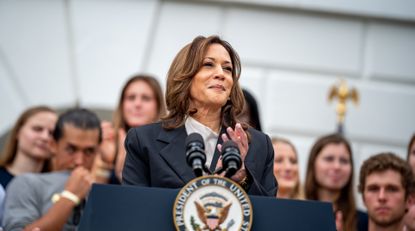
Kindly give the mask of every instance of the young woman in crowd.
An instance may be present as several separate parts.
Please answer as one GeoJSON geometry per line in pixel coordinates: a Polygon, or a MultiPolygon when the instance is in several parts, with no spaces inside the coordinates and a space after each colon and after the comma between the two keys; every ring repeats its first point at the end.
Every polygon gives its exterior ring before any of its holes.
{"type": "Polygon", "coordinates": [[[8,139],[5,144],[0,162],[0,182],[4,189],[5,189],[10,181],[16,176],[24,173],[35,172],[35,173],[44,172],[51,170],[50,161],[51,156],[50,147],[50,142],[52,138],[52,134],[57,118],[55,111],[48,107],[44,106],[38,106],[27,109],[20,115],[10,133],[8,139]]]}
{"type": "MultiPolygon", "coordinates": [[[[415,192],[411,192],[413,193],[410,196],[410,201],[411,205],[409,209],[404,218],[405,227],[405,231],[415,231],[415,192]]],[[[413,134],[409,142],[407,150],[407,160],[411,167],[413,175],[414,173],[415,175],[415,134],[413,134]]]]}
{"type": "Polygon", "coordinates": [[[324,201],[333,203],[333,207],[336,215],[336,225],[338,230],[351,231],[355,230],[360,231],[368,229],[368,219],[367,214],[361,212],[356,209],[355,198],[353,187],[353,178],[354,176],[352,150],[350,144],[344,137],[338,134],[333,134],[319,138],[313,146],[310,153],[307,167],[305,187],[305,195],[306,199],[324,201]]]}
{"type": "Polygon", "coordinates": [[[273,138],[272,142],[274,150],[274,175],[277,180],[279,185],[279,189],[277,195],[275,195],[279,198],[294,199],[303,199],[303,193],[301,189],[299,174],[298,155],[295,147],[289,140],[281,138],[273,138]]]}
{"type": "Polygon", "coordinates": [[[102,122],[103,136],[103,141],[101,145],[101,155],[97,159],[94,166],[94,171],[99,181],[107,181],[113,169],[115,173],[110,181],[112,183],[119,183],[121,180],[121,175],[126,153],[124,146],[124,141],[127,133],[130,128],[149,124],[158,121],[161,116],[165,114],[165,104],[163,94],[159,82],[154,77],[143,75],[134,75],[125,84],[122,89],[118,104],[114,114],[113,123],[107,122],[102,122]]]}
{"type": "Polygon", "coordinates": [[[415,134],[413,134],[411,138],[409,144],[408,142],[407,155],[407,160],[411,167],[414,174],[415,174],[415,134]]]}
{"type": "Polygon", "coordinates": [[[247,90],[246,89],[242,89],[243,94],[244,96],[245,102],[243,110],[240,116],[239,117],[240,120],[248,124],[252,127],[259,131],[263,131],[262,130],[260,119],[259,110],[257,102],[253,95],[247,90]]]}

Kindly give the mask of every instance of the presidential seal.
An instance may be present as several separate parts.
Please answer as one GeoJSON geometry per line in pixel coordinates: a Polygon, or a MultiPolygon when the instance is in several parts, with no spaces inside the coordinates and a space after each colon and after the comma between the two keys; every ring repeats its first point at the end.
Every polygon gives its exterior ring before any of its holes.
{"type": "Polygon", "coordinates": [[[184,231],[244,231],[250,230],[252,222],[252,205],[247,194],[238,184],[227,178],[216,176],[202,176],[191,181],[183,187],[177,196],[173,208],[173,217],[175,226],[177,230],[184,231]]]}

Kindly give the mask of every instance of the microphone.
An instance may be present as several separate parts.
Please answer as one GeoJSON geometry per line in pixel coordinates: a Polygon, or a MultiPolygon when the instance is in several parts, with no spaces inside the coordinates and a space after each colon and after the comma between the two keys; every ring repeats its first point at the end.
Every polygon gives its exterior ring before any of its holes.
{"type": "Polygon", "coordinates": [[[187,137],[185,141],[186,153],[186,160],[189,166],[192,167],[194,174],[198,177],[203,175],[203,170],[207,169],[206,168],[205,166],[206,160],[205,148],[203,138],[200,134],[196,133],[192,133],[187,136],[187,137]]]}
{"type": "Polygon", "coordinates": [[[226,171],[225,176],[229,178],[235,174],[241,167],[242,163],[242,161],[239,149],[236,143],[231,140],[227,140],[222,146],[222,161],[223,167],[226,171]]]}

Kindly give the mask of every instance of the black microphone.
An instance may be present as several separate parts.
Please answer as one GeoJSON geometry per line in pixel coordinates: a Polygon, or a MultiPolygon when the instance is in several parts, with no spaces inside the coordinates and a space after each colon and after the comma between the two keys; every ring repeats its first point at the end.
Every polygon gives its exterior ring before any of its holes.
{"type": "Polygon", "coordinates": [[[222,161],[223,167],[226,171],[225,176],[229,178],[235,174],[241,167],[242,163],[242,161],[239,149],[236,143],[231,140],[227,140],[222,146],[222,161]]]}
{"type": "Polygon", "coordinates": [[[194,174],[198,177],[203,175],[203,170],[205,170],[206,156],[205,152],[205,148],[203,138],[200,134],[196,133],[193,133],[188,135],[185,141],[186,153],[186,160],[189,166],[192,167],[194,174]]]}

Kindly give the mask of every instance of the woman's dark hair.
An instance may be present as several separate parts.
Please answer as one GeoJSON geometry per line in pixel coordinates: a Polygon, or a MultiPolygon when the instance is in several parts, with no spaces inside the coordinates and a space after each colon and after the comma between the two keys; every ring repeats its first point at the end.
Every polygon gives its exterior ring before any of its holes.
{"type": "Polygon", "coordinates": [[[262,131],[260,119],[259,111],[258,107],[257,102],[254,97],[248,90],[244,89],[242,89],[244,96],[246,104],[245,105],[244,112],[247,113],[247,117],[249,118],[248,124],[257,130],[262,131]]]}
{"type": "Polygon", "coordinates": [[[414,133],[411,138],[408,144],[407,153],[407,159],[409,162],[409,158],[411,154],[411,148],[415,142],[415,133],[414,133]]]}

